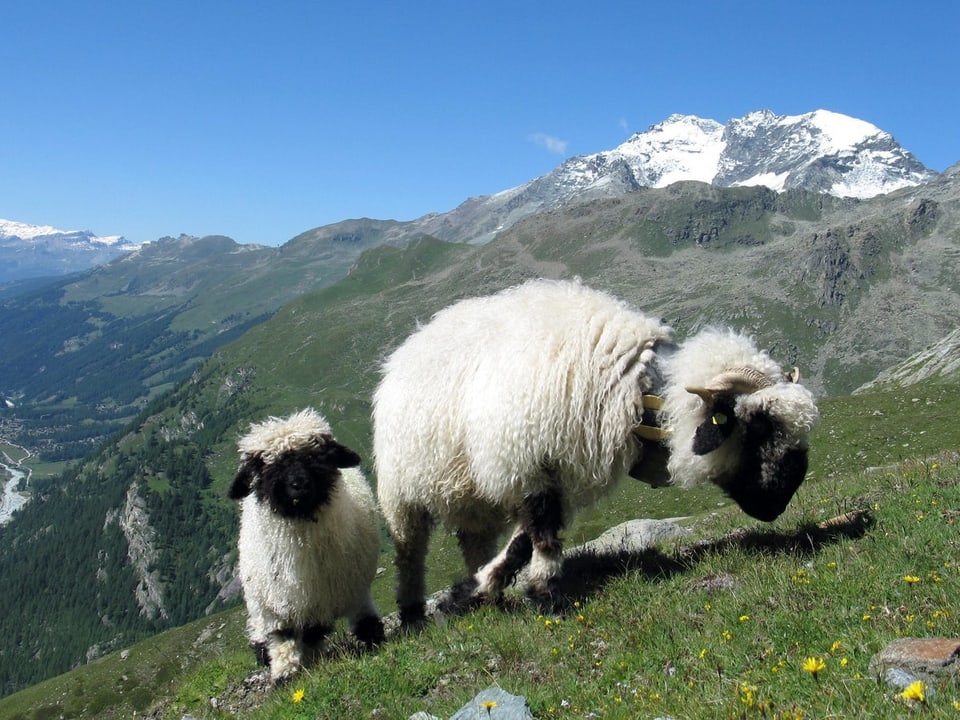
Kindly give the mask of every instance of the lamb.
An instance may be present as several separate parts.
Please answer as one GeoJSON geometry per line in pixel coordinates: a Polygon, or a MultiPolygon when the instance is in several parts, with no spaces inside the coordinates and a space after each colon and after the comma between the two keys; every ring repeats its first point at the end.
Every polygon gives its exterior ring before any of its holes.
{"type": "Polygon", "coordinates": [[[350,620],[355,637],[369,648],[384,641],[384,628],[371,596],[371,585],[376,573],[380,541],[379,520],[373,495],[358,467],[360,459],[356,453],[336,441],[325,418],[310,408],[283,418],[272,417],[252,427],[239,441],[240,465],[229,491],[229,497],[241,501],[238,568],[248,612],[247,633],[259,664],[268,665],[272,682],[279,683],[295,675],[312,655],[318,653],[337,618],[350,620]]]}
{"type": "Polygon", "coordinates": [[[819,414],[811,392],[798,383],[799,372],[788,375],[746,336],[729,330],[708,329],[676,346],[671,328],[578,281],[534,280],[490,296],[463,300],[443,310],[403,342],[385,362],[373,402],[374,455],[379,502],[396,547],[397,600],[403,625],[420,624],[425,616],[425,560],[432,527],[438,521],[455,530],[470,579],[466,587],[471,600],[497,599],[528,563],[528,597],[553,606],[562,557],[561,531],[577,511],[609,493],[626,473],[657,486],[665,480],[685,487],[704,480],[717,484],[752,517],[771,522],[783,512],[806,475],[808,436],[819,414]],[[497,538],[512,525],[513,535],[498,554],[497,538]]]}

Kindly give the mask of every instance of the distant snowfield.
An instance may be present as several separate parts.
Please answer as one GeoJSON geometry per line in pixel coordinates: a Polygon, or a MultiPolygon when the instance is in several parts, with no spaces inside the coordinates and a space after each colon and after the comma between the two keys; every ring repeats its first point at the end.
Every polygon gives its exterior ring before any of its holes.
{"type": "Polygon", "coordinates": [[[126,243],[124,236],[97,236],[88,231],[74,230],[63,230],[47,225],[38,226],[0,218],[0,239],[19,239],[26,242],[34,242],[45,237],[59,237],[74,236],[85,239],[90,243],[109,246],[126,243]]]}

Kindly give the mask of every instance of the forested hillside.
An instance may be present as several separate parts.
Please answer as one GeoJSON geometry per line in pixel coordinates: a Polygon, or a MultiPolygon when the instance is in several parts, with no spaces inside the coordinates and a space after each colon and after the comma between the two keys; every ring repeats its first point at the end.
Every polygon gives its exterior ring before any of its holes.
{"type": "Polygon", "coordinates": [[[404,224],[390,221],[347,221],[301,234],[281,247],[243,246],[221,236],[163,238],[109,264],[87,272],[36,286],[26,282],[7,298],[0,297],[0,336],[6,341],[0,359],[0,394],[11,402],[0,410],[8,421],[8,440],[35,448],[44,462],[80,459],[137,416],[150,399],[171,390],[215,351],[269,317],[284,302],[342,279],[362,251],[381,244],[405,244],[404,224]]]}
{"type": "MultiPolygon", "coordinates": [[[[0,607],[22,607],[21,585],[52,596],[43,612],[1,628],[0,674],[5,692],[140,637],[236,601],[231,568],[237,511],[225,496],[236,465],[235,441],[249,422],[311,404],[327,416],[341,441],[360,452],[370,470],[369,401],[381,359],[422,321],[457,298],[491,292],[534,276],[577,277],[668,320],[682,338],[705,324],[720,323],[747,330],[784,365],[797,365],[819,394],[843,394],[955,328],[960,306],[957,183],[947,182],[866,203],[842,202],[802,192],[779,194],[760,188],[721,189],[690,183],[574,205],[526,219],[484,246],[456,245],[424,236],[403,248],[386,245],[362,253],[345,280],[299,297],[188,372],[186,381],[150,401],[137,417],[85,461],[43,487],[14,522],[0,530],[0,577],[0,607]]],[[[390,566],[386,538],[383,566],[390,566]]]]}

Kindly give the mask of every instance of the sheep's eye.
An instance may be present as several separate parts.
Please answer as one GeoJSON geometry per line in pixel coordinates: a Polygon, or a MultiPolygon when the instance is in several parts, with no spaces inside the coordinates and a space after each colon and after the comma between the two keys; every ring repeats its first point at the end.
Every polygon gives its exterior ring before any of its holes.
{"type": "Polygon", "coordinates": [[[711,420],[712,425],[725,425],[728,420],[727,415],[721,412],[717,412],[712,415],[711,420]]]}

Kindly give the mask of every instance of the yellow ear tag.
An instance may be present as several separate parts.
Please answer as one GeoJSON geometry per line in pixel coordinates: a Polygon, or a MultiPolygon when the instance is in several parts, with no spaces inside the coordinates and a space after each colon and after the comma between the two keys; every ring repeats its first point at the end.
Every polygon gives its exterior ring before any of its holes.
{"type": "Polygon", "coordinates": [[[711,416],[711,421],[713,425],[724,425],[727,421],[727,417],[722,413],[716,413],[711,416]]]}

